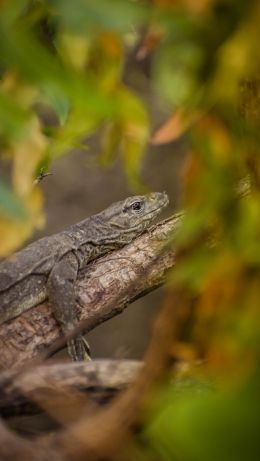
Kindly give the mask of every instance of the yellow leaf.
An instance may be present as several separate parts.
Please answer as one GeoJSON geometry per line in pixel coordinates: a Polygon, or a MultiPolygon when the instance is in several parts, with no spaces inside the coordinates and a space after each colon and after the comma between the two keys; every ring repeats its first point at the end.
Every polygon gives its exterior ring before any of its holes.
{"type": "Polygon", "coordinates": [[[59,42],[57,48],[63,59],[67,63],[77,70],[80,71],[84,70],[89,53],[90,43],[86,36],[67,33],[64,32],[60,34],[59,38],[59,42]]]}
{"type": "Polygon", "coordinates": [[[44,221],[42,210],[43,199],[42,194],[40,189],[34,185],[34,177],[36,168],[45,153],[48,142],[41,130],[40,123],[34,115],[28,124],[27,129],[22,136],[13,140],[9,151],[13,159],[12,167],[12,174],[13,190],[15,194],[21,201],[24,207],[25,213],[25,217],[21,219],[3,216],[0,217],[0,233],[1,237],[0,246],[0,255],[5,256],[19,247],[25,240],[29,238],[34,229],[43,225],[44,221]]]}
{"type": "Polygon", "coordinates": [[[144,187],[140,181],[140,172],[149,136],[149,128],[150,128],[148,116],[145,108],[140,100],[132,93],[123,87],[118,92],[118,101],[121,105],[122,141],[122,150],[126,173],[130,184],[135,190],[144,191],[144,187]]]}
{"type": "Polygon", "coordinates": [[[14,140],[11,148],[13,159],[13,163],[12,178],[14,191],[18,197],[25,198],[29,196],[34,186],[33,181],[36,168],[39,163],[45,154],[48,143],[47,138],[42,134],[39,121],[35,115],[28,125],[27,133],[20,139],[14,140]]]}
{"type": "Polygon", "coordinates": [[[20,79],[17,73],[13,71],[7,71],[4,75],[1,84],[1,88],[5,93],[10,95],[14,98],[16,102],[24,108],[30,107],[36,99],[38,94],[38,90],[33,86],[28,84],[20,79]]]}
{"type": "Polygon", "coordinates": [[[107,166],[111,164],[115,159],[118,153],[118,152],[122,138],[122,128],[120,124],[121,123],[111,122],[106,125],[101,141],[102,146],[101,147],[101,152],[98,158],[98,163],[103,166],[107,166]]]}

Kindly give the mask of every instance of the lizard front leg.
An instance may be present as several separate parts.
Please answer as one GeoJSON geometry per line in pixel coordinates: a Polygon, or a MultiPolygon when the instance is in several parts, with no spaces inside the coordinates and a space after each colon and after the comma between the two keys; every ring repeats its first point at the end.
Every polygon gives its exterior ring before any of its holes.
{"type": "MultiPolygon", "coordinates": [[[[78,324],[76,305],[75,282],[77,277],[78,269],[78,261],[76,257],[73,253],[68,253],[58,262],[54,266],[48,278],[47,287],[48,296],[56,319],[61,325],[64,335],[72,332],[78,324]]],[[[67,341],[68,351],[73,360],[77,361],[89,359],[89,349],[87,343],[81,335],[79,335],[73,339],[67,341]]]]}

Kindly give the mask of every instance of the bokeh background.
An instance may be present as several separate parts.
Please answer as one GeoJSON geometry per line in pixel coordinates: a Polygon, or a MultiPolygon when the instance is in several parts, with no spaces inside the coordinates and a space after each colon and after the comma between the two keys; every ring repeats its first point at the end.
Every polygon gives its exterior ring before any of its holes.
{"type": "Polygon", "coordinates": [[[31,240],[56,232],[128,195],[147,190],[166,190],[171,202],[164,217],[183,207],[185,211],[180,230],[176,233],[173,244],[178,256],[176,265],[169,274],[167,288],[150,294],[127,309],[125,313],[101,326],[88,336],[94,357],[141,357],[146,346],[153,318],[164,298],[164,326],[156,332],[169,341],[167,347],[153,339],[161,364],[152,356],[143,382],[155,390],[149,397],[137,391],[133,396],[130,421],[114,409],[108,441],[100,438],[100,427],[94,426],[95,440],[88,440],[82,452],[93,442],[104,454],[93,459],[108,459],[106,449],[111,448],[117,461],[125,461],[130,458],[169,461],[251,461],[259,459],[260,317],[260,138],[260,55],[259,50],[260,0],[98,0],[14,0],[0,3],[0,143],[1,165],[0,188],[0,257],[8,256],[31,240]],[[40,170],[54,173],[39,183],[40,170]],[[125,427],[131,451],[126,450],[125,427]]]}

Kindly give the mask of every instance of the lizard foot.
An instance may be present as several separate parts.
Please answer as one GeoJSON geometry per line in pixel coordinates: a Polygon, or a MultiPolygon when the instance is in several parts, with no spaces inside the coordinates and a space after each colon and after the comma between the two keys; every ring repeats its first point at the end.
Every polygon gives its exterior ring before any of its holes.
{"type": "Polygon", "coordinates": [[[72,339],[67,342],[68,352],[73,361],[87,361],[91,360],[90,355],[90,349],[88,343],[84,337],[80,335],[72,339]]]}

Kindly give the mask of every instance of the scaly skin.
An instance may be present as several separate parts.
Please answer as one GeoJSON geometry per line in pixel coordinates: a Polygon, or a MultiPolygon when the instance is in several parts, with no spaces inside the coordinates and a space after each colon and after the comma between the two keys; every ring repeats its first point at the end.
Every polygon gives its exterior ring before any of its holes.
{"type": "MultiPolygon", "coordinates": [[[[123,201],[117,202],[98,214],[92,216],[60,233],[38,240],[12,256],[0,264],[0,324],[17,316],[48,298],[51,304],[56,319],[60,323],[65,334],[69,333],[77,326],[75,283],[79,271],[87,265],[89,261],[97,258],[109,251],[122,247],[130,242],[145,231],[161,211],[168,203],[168,196],[164,193],[153,193],[142,196],[130,197],[123,201]]],[[[87,346],[83,338],[79,336],[68,342],[69,353],[74,360],[82,360],[86,358],[87,346]]]]}

